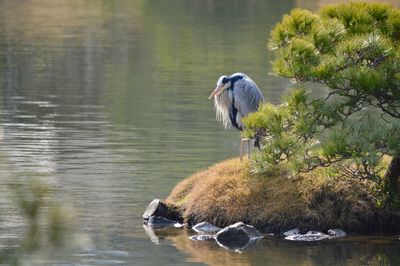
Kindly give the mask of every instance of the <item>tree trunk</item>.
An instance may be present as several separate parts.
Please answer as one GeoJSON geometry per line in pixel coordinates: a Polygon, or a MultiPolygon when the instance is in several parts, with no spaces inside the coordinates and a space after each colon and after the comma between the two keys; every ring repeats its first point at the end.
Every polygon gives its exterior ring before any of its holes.
{"type": "Polygon", "coordinates": [[[400,156],[397,156],[393,157],[387,170],[385,175],[388,179],[391,187],[395,193],[399,196],[400,196],[400,156]]]}

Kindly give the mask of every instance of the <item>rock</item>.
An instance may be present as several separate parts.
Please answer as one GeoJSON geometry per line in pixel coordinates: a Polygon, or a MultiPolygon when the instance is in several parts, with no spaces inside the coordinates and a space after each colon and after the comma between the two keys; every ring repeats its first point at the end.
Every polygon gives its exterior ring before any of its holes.
{"type": "Polygon", "coordinates": [[[341,229],[331,229],[327,232],[328,234],[331,239],[336,238],[344,237],[347,236],[346,232],[341,229]]]}
{"type": "Polygon", "coordinates": [[[211,224],[207,222],[201,222],[192,227],[193,230],[199,233],[215,233],[222,229],[221,228],[211,224]]]}
{"type": "Polygon", "coordinates": [[[154,199],[148,206],[143,214],[143,218],[144,220],[148,220],[151,216],[155,216],[164,217],[168,216],[168,207],[162,201],[158,199],[154,199]]]}
{"type": "Polygon", "coordinates": [[[226,248],[237,250],[246,248],[254,243],[259,239],[263,237],[253,226],[245,224],[241,222],[238,222],[223,229],[219,231],[216,235],[216,239],[218,244],[226,248]]]}
{"type": "Polygon", "coordinates": [[[283,233],[286,237],[293,235],[296,235],[300,233],[300,230],[298,228],[294,228],[294,229],[287,231],[283,233]]]}
{"type": "Polygon", "coordinates": [[[309,231],[305,234],[300,234],[297,228],[292,230],[291,230],[284,233],[285,237],[286,240],[297,241],[318,241],[326,239],[332,239],[346,236],[347,234],[341,229],[332,229],[328,230],[328,234],[324,234],[320,232],[316,231],[309,231]]]}
{"type": "Polygon", "coordinates": [[[154,199],[148,206],[143,214],[143,218],[145,223],[153,216],[158,217],[162,217],[170,220],[182,222],[182,219],[179,214],[176,210],[168,206],[160,200],[158,199],[154,199]]]}
{"type": "Polygon", "coordinates": [[[305,234],[296,234],[290,235],[285,237],[286,240],[297,241],[318,241],[331,238],[330,237],[330,236],[317,231],[309,231],[305,234]]]}
{"type": "Polygon", "coordinates": [[[193,235],[188,238],[194,241],[205,241],[214,240],[215,236],[216,235],[193,235]]]}
{"type": "Polygon", "coordinates": [[[151,216],[147,221],[147,225],[153,227],[177,227],[179,228],[184,226],[177,221],[170,220],[163,217],[155,216],[151,216]]]}

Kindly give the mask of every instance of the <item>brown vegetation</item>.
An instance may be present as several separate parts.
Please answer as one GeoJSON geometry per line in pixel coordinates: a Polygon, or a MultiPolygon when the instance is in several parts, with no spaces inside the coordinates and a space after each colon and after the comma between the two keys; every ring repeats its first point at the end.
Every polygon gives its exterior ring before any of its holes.
{"type": "Polygon", "coordinates": [[[206,170],[197,173],[178,184],[166,200],[168,204],[178,207],[186,220],[191,224],[203,221],[207,221],[220,226],[225,226],[240,221],[251,224],[264,232],[281,231],[297,227],[303,230],[326,230],[330,228],[341,228],[350,232],[394,232],[400,230],[400,212],[377,208],[377,199],[371,191],[373,184],[369,181],[365,181],[343,178],[328,169],[318,169],[296,178],[288,178],[288,172],[281,168],[271,169],[270,173],[261,175],[257,174],[250,174],[250,165],[248,161],[241,161],[236,158],[219,163],[206,170]]]}

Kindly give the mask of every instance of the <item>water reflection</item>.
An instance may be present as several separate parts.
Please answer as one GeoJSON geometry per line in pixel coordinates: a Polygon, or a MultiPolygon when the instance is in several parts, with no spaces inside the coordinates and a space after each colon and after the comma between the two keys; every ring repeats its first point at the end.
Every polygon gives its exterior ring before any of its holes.
{"type": "Polygon", "coordinates": [[[208,265],[396,265],[400,262],[400,258],[397,253],[400,247],[400,243],[396,237],[349,237],[341,239],[309,243],[295,243],[272,236],[266,236],[258,241],[256,245],[239,253],[231,251],[227,251],[218,246],[214,241],[193,241],[189,239],[191,231],[180,232],[176,230],[165,229],[155,232],[157,236],[160,235],[167,240],[172,242],[175,247],[191,255],[189,261],[204,263],[208,265]]]}

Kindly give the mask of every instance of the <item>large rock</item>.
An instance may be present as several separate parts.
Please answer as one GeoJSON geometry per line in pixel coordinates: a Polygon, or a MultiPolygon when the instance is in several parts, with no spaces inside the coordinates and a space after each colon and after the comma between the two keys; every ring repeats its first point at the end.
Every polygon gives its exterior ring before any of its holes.
{"type": "Polygon", "coordinates": [[[253,226],[245,224],[241,222],[238,222],[223,229],[219,231],[216,235],[216,239],[218,244],[226,248],[237,250],[246,248],[255,243],[259,239],[263,237],[253,226]]]}
{"type": "Polygon", "coordinates": [[[175,208],[169,207],[159,199],[154,199],[148,206],[143,214],[144,223],[147,224],[150,217],[162,217],[169,220],[180,222],[182,222],[182,219],[179,213],[175,208]]]}
{"type": "Polygon", "coordinates": [[[211,224],[207,222],[201,222],[192,227],[192,229],[198,233],[215,233],[222,229],[221,228],[211,224]]]}

